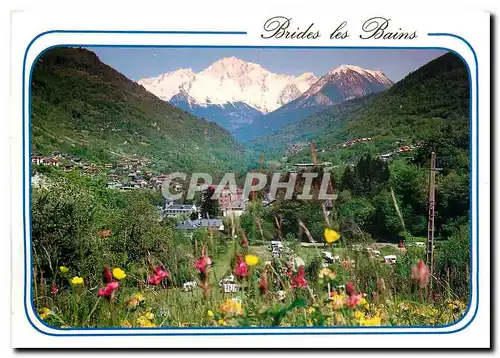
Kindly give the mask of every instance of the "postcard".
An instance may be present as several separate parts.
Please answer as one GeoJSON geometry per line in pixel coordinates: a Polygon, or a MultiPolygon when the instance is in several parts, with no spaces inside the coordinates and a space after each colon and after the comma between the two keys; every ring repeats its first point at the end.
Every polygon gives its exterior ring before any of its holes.
{"type": "Polygon", "coordinates": [[[17,348],[99,347],[116,348],[488,348],[490,328],[489,140],[490,20],[489,13],[437,14],[338,12],[332,3],[331,11],[305,12],[295,5],[280,11],[249,11],[244,18],[223,12],[202,13],[174,5],[171,12],[138,16],[134,13],[102,14],[17,12],[12,15],[11,219],[12,235],[12,345],[17,348]]]}

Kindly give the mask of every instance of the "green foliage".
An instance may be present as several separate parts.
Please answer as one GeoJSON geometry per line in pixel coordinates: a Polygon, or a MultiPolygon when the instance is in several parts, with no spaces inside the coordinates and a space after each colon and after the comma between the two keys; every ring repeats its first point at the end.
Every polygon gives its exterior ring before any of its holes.
{"type": "Polygon", "coordinates": [[[215,189],[213,188],[209,188],[205,190],[202,196],[202,201],[200,211],[202,218],[215,218],[219,216],[221,212],[219,204],[217,199],[212,199],[213,193],[214,195],[215,189]]]}
{"type": "Polygon", "coordinates": [[[468,292],[470,279],[470,226],[467,224],[459,226],[448,240],[440,246],[436,259],[436,269],[439,276],[446,278],[447,283],[454,290],[463,290],[464,292],[468,292]]]}

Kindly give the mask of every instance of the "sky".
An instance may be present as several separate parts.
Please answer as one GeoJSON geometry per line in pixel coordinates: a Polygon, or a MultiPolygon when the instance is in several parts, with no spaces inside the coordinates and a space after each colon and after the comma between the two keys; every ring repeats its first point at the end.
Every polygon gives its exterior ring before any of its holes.
{"type": "Polygon", "coordinates": [[[135,81],[147,77],[154,77],[183,68],[190,68],[195,72],[201,71],[220,58],[234,56],[243,60],[260,64],[264,68],[272,72],[281,74],[298,75],[305,72],[312,72],[319,77],[330,70],[343,64],[359,66],[366,69],[382,71],[395,83],[428,62],[444,54],[446,51],[434,50],[361,50],[326,49],[264,49],[212,48],[129,48],[107,47],[93,47],[88,49],[97,54],[101,61],[117,70],[130,79],[135,81]]]}

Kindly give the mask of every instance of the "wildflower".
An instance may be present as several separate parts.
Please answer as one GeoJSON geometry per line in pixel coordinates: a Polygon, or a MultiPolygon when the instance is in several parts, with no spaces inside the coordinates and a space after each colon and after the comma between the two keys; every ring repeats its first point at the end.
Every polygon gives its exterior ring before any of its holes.
{"type": "Polygon", "coordinates": [[[207,312],[207,316],[211,319],[213,319],[214,315],[213,311],[209,310],[207,312]]]}
{"type": "Polygon", "coordinates": [[[125,278],[126,277],[126,273],[120,268],[114,268],[112,274],[113,272],[113,275],[116,279],[121,280],[125,278]]]}
{"type": "Polygon", "coordinates": [[[155,317],[154,313],[150,312],[147,312],[144,316],[149,320],[153,320],[155,317]]]}
{"type": "Polygon", "coordinates": [[[244,261],[242,256],[241,255],[237,255],[237,262],[236,267],[232,273],[240,279],[241,279],[248,276],[248,266],[246,262],[244,261]]]}
{"type": "Polygon", "coordinates": [[[245,256],[245,261],[248,266],[254,266],[258,264],[259,260],[260,259],[256,256],[250,254],[245,256]]]}
{"type": "Polygon", "coordinates": [[[112,235],[112,231],[110,230],[103,230],[99,231],[99,236],[102,238],[106,238],[112,235]]]}
{"type": "Polygon", "coordinates": [[[243,237],[241,244],[242,244],[242,247],[247,248],[248,246],[248,239],[247,241],[246,237],[243,237]]]}
{"type": "Polygon", "coordinates": [[[131,323],[127,320],[123,320],[122,322],[121,320],[121,326],[125,328],[130,328],[132,327],[131,323]]]}
{"type": "Polygon", "coordinates": [[[360,311],[356,311],[354,314],[354,318],[359,321],[361,321],[365,318],[364,313],[360,311]]]}
{"type": "Polygon", "coordinates": [[[114,292],[115,291],[119,289],[119,284],[117,281],[113,281],[109,283],[108,283],[105,288],[100,288],[98,292],[98,296],[102,297],[111,298],[114,292]]]}
{"type": "Polygon", "coordinates": [[[260,294],[262,295],[266,294],[268,289],[267,272],[265,271],[264,270],[261,274],[261,275],[258,286],[259,286],[260,294]]]}
{"type": "MultiPolygon", "coordinates": [[[[156,327],[156,324],[152,322],[151,321],[146,315],[141,315],[143,316],[138,317],[136,321],[141,327],[156,327]]],[[[154,319],[154,316],[153,317],[154,319]]]]}
{"type": "Polygon", "coordinates": [[[141,293],[137,293],[135,296],[130,299],[127,303],[127,307],[130,309],[132,309],[137,308],[137,307],[140,303],[144,301],[144,298],[142,294],[141,293]]]}
{"type": "Polygon", "coordinates": [[[58,291],[58,288],[56,284],[54,284],[56,283],[52,284],[51,289],[51,294],[56,295],[57,295],[58,291]]]}
{"type": "Polygon", "coordinates": [[[429,271],[427,267],[422,259],[420,259],[416,266],[412,269],[412,278],[418,281],[421,288],[425,287],[430,277],[430,275],[429,271]]]}
{"type": "Polygon", "coordinates": [[[228,299],[221,304],[220,309],[221,312],[226,314],[235,315],[242,315],[243,311],[241,303],[237,300],[228,298],[228,299]]]}
{"type": "Polygon", "coordinates": [[[60,266],[59,268],[60,272],[64,274],[69,272],[69,268],[65,266],[60,266]]]}
{"type": "Polygon", "coordinates": [[[337,310],[343,307],[344,305],[345,297],[342,295],[334,294],[331,298],[331,304],[333,309],[336,310],[337,310]]]}
{"type": "Polygon", "coordinates": [[[325,241],[330,244],[339,240],[340,236],[340,234],[334,230],[329,228],[325,228],[324,233],[325,241]]]}
{"type": "Polygon", "coordinates": [[[160,284],[163,279],[167,277],[168,277],[168,272],[167,272],[160,267],[159,266],[155,268],[154,269],[154,273],[151,277],[150,275],[147,280],[148,284],[156,285],[160,284]]]}
{"type": "Polygon", "coordinates": [[[345,303],[346,306],[349,307],[353,308],[359,305],[363,296],[361,295],[363,294],[355,294],[347,296],[345,303]]]}
{"type": "Polygon", "coordinates": [[[83,285],[84,281],[82,277],[81,277],[76,276],[72,278],[71,283],[74,285],[83,285]]]}
{"type": "Polygon", "coordinates": [[[43,308],[42,308],[39,314],[40,318],[42,319],[46,319],[52,312],[49,308],[45,307],[43,308]]]}
{"type": "Polygon", "coordinates": [[[219,326],[223,326],[227,324],[226,323],[223,319],[219,319],[217,322],[219,326]]]}
{"type": "Polygon", "coordinates": [[[210,268],[212,262],[211,258],[207,256],[204,256],[200,258],[195,265],[195,266],[200,272],[202,274],[206,275],[206,274],[210,268]]]}
{"type": "Polygon", "coordinates": [[[375,317],[367,319],[362,319],[360,323],[361,326],[380,326],[381,324],[381,319],[379,316],[375,316],[375,317]]]}
{"type": "Polygon", "coordinates": [[[112,281],[113,279],[112,273],[110,271],[108,267],[109,266],[105,266],[104,268],[103,279],[105,283],[108,283],[112,281]]]}
{"type": "Polygon", "coordinates": [[[306,287],[308,284],[305,278],[305,270],[303,265],[300,265],[298,269],[297,275],[292,279],[292,287],[295,288],[302,287],[306,287]]]}
{"type": "Polygon", "coordinates": [[[327,268],[323,268],[320,272],[319,271],[318,278],[322,280],[322,279],[326,277],[329,280],[333,280],[336,278],[336,274],[335,271],[333,271],[327,268]]]}
{"type": "Polygon", "coordinates": [[[351,296],[356,294],[356,289],[353,283],[349,281],[345,283],[345,286],[346,292],[348,296],[351,296]]]}

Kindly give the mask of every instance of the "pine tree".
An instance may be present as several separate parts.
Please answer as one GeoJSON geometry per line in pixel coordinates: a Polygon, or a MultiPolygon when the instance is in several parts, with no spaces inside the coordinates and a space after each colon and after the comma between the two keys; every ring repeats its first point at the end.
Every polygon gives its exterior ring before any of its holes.
{"type": "Polygon", "coordinates": [[[213,188],[209,188],[203,192],[201,208],[200,209],[200,213],[201,211],[202,218],[207,218],[207,213],[210,218],[214,218],[219,216],[220,214],[220,207],[217,199],[212,199],[213,193],[214,195],[215,189],[213,188]]]}

